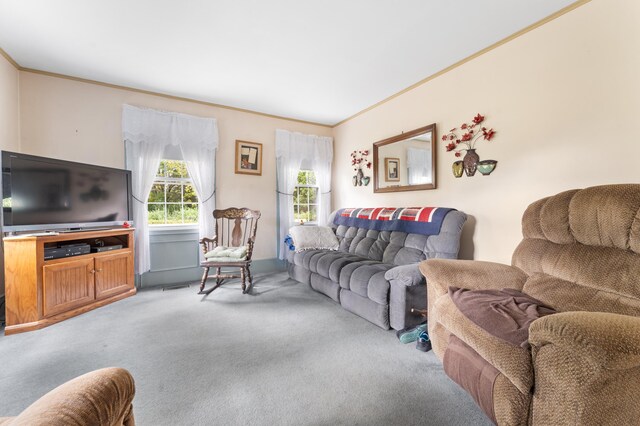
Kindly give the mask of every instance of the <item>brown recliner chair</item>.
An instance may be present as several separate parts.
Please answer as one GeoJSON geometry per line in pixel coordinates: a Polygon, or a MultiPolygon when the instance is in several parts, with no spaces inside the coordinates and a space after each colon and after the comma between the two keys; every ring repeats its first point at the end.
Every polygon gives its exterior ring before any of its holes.
{"type": "Polygon", "coordinates": [[[0,418],[0,426],[45,426],[135,426],[132,403],[135,392],[134,380],[128,371],[121,368],[105,368],[85,374],[67,382],[49,392],[27,408],[18,417],[0,418]]]}
{"type": "Polygon", "coordinates": [[[422,262],[420,268],[427,280],[429,332],[435,354],[447,364],[447,348],[456,348],[461,341],[478,355],[473,362],[458,365],[461,371],[479,365],[479,373],[462,381],[465,389],[470,392],[489,417],[500,425],[624,425],[640,423],[640,286],[640,185],[625,184],[601,186],[564,192],[532,203],[524,214],[522,224],[524,238],[514,252],[511,266],[487,262],[433,259],[422,262]],[[513,288],[523,292],[558,311],[531,322],[528,334],[530,348],[513,345],[478,326],[460,311],[449,294],[450,285],[474,290],[513,288]],[[478,396],[477,390],[483,386],[481,376],[495,368],[497,374],[489,385],[491,395],[478,396]]]}

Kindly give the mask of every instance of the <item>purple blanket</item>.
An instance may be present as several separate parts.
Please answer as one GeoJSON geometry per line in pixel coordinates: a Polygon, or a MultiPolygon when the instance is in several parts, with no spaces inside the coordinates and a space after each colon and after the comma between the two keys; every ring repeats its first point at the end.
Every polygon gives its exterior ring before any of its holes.
{"type": "Polygon", "coordinates": [[[528,348],[529,325],[535,320],[543,316],[556,313],[554,309],[518,290],[505,288],[501,290],[471,290],[454,287],[449,287],[449,295],[460,311],[474,323],[492,335],[514,345],[528,348]]]}

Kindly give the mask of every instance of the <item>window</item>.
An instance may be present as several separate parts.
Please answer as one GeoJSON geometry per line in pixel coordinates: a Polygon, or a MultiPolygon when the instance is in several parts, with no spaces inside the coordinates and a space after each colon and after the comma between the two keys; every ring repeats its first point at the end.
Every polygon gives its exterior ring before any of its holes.
{"type": "Polygon", "coordinates": [[[316,183],[316,178],[314,172],[309,170],[302,170],[298,173],[297,184],[293,192],[294,219],[296,223],[304,222],[317,223],[317,218],[319,198],[318,195],[319,189],[316,183]]]}
{"type": "Polygon", "coordinates": [[[184,161],[174,160],[162,160],[158,169],[148,200],[148,224],[156,225],[198,224],[198,202],[195,190],[186,168],[184,161]]]}

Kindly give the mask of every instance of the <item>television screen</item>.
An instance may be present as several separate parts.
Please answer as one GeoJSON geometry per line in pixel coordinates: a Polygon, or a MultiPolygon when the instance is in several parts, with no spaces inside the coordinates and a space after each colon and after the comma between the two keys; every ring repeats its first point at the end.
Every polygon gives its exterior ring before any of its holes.
{"type": "Polygon", "coordinates": [[[93,227],[103,225],[117,225],[131,220],[130,184],[131,176],[130,171],[7,152],[2,152],[3,222],[3,231],[93,227]]]}

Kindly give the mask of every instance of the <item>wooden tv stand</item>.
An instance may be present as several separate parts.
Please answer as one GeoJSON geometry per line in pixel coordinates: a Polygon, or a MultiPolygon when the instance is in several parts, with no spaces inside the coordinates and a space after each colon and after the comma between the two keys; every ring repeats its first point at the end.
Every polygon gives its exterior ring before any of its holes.
{"type": "Polygon", "coordinates": [[[6,335],[39,329],[135,294],[134,275],[134,250],[133,229],[120,228],[106,230],[63,233],[57,235],[4,237],[5,286],[6,324],[5,331],[6,335]],[[105,245],[122,245],[121,249],[48,260],[44,260],[44,247],[57,247],[60,244],[88,243],[93,247],[97,240],[103,241],[105,245]]]}

